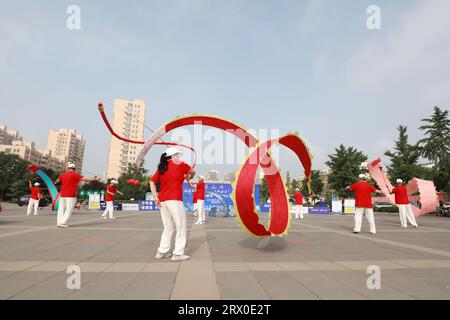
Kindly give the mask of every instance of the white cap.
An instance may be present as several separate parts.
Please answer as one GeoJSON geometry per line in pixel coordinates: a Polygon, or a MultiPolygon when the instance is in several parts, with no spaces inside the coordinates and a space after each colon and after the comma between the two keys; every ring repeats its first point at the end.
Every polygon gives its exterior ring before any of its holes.
{"type": "Polygon", "coordinates": [[[300,189],[298,188],[294,189],[297,191],[300,191],[300,189]]]}
{"type": "Polygon", "coordinates": [[[397,184],[402,184],[403,182],[403,180],[402,179],[398,179],[396,180],[397,184]]]}
{"type": "Polygon", "coordinates": [[[176,148],[171,147],[169,148],[165,151],[165,152],[168,157],[170,157],[177,154],[182,154],[181,150],[180,150],[176,148]]]}
{"type": "Polygon", "coordinates": [[[69,163],[68,166],[69,169],[75,169],[76,167],[77,166],[73,163],[69,163]]]}
{"type": "Polygon", "coordinates": [[[364,174],[360,174],[359,177],[359,179],[363,179],[366,180],[367,178],[368,177],[364,174]]]}
{"type": "Polygon", "coordinates": [[[205,177],[202,175],[200,175],[197,177],[203,180],[205,180],[205,177]]]}
{"type": "Polygon", "coordinates": [[[34,186],[38,187],[39,185],[40,187],[40,183],[36,182],[35,184],[34,182],[34,186]]]}
{"type": "Polygon", "coordinates": [[[113,179],[113,180],[110,181],[111,184],[117,184],[117,181],[113,179]]]}

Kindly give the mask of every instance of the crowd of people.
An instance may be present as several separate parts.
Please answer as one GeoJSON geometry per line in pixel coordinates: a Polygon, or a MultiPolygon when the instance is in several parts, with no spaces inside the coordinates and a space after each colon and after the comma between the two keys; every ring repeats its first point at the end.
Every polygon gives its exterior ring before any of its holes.
{"type": "MultiPolygon", "coordinates": [[[[197,219],[196,224],[206,224],[205,205],[205,176],[199,175],[196,184],[192,180],[195,175],[195,170],[185,162],[181,161],[181,151],[176,148],[168,148],[161,156],[159,164],[150,182],[150,188],[156,203],[156,207],[160,209],[163,226],[163,230],[160,243],[155,255],[156,259],[171,258],[172,261],[183,261],[191,258],[186,254],[187,234],[187,219],[183,203],[183,184],[186,180],[193,190],[193,197],[195,212],[197,219]],[[172,240],[175,234],[175,242],[173,245],[172,240]]],[[[78,184],[82,181],[89,182],[99,181],[97,178],[86,178],[76,172],[76,166],[70,163],[67,172],[60,175],[54,184],[61,184],[59,196],[59,205],[57,215],[57,228],[67,228],[69,220],[76,205],[78,184]]],[[[356,207],[353,232],[357,234],[361,232],[362,216],[365,215],[369,226],[370,233],[376,235],[376,227],[372,202],[372,194],[382,192],[367,182],[366,174],[360,174],[357,182],[345,188],[354,192],[355,196],[356,207]]],[[[401,179],[397,179],[397,185],[389,192],[395,195],[395,202],[399,209],[400,224],[402,228],[407,228],[408,223],[414,227],[418,227],[411,205],[407,190],[401,179]]],[[[106,208],[100,218],[115,220],[114,211],[114,202],[116,193],[123,194],[117,188],[117,180],[112,180],[106,188],[106,208]]],[[[31,193],[26,215],[38,215],[39,200],[43,197],[39,182],[33,185],[29,180],[30,193],[31,193]]],[[[294,219],[304,220],[303,207],[303,194],[297,188],[294,195],[295,207],[294,219]]]]}

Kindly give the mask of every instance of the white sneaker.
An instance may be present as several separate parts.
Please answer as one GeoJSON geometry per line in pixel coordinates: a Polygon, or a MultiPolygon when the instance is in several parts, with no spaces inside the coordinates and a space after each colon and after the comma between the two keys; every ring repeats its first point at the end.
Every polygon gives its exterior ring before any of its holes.
{"type": "Polygon", "coordinates": [[[101,220],[106,220],[109,219],[105,216],[101,216],[101,220]]]}
{"type": "Polygon", "coordinates": [[[175,261],[173,262],[180,261],[185,261],[190,259],[190,257],[186,255],[173,255],[171,259],[171,261],[175,261]]]}
{"type": "Polygon", "coordinates": [[[359,231],[354,230],[353,233],[355,234],[359,234],[361,232],[359,231]]]}
{"type": "Polygon", "coordinates": [[[206,221],[202,221],[201,224],[206,224],[206,221]]]}
{"type": "Polygon", "coordinates": [[[34,213],[34,216],[38,216],[37,212],[35,215],[34,213]]]}
{"type": "Polygon", "coordinates": [[[57,225],[57,227],[62,228],[68,228],[69,226],[65,224],[59,224],[61,225],[57,225]]]}
{"type": "Polygon", "coordinates": [[[156,259],[161,259],[168,258],[172,257],[172,254],[170,253],[166,253],[164,254],[158,251],[157,252],[154,257],[156,259]]]}
{"type": "Polygon", "coordinates": [[[406,226],[402,226],[400,227],[406,229],[408,227],[406,226]]]}
{"type": "Polygon", "coordinates": [[[370,234],[375,235],[377,233],[375,232],[369,232],[370,234]]]}
{"type": "Polygon", "coordinates": [[[419,228],[419,226],[417,225],[413,225],[414,228],[419,228]]]}
{"type": "Polygon", "coordinates": [[[111,217],[110,220],[116,220],[116,217],[111,217]]]}
{"type": "Polygon", "coordinates": [[[202,223],[200,221],[196,221],[195,224],[197,225],[202,223]]]}

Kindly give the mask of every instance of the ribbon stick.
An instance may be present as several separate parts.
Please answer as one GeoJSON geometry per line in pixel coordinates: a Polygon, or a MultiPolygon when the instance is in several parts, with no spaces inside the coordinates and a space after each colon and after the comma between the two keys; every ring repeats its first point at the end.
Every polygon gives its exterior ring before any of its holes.
{"type": "Polygon", "coordinates": [[[310,191],[311,157],[308,149],[301,139],[295,135],[288,135],[279,139],[271,140],[259,146],[259,140],[252,135],[244,128],[231,121],[211,116],[186,116],[174,120],[159,128],[145,143],[134,164],[140,165],[148,152],[164,135],[175,129],[191,125],[200,125],[212,127],[231,133],[246,144],[250,148],[256,148],[246,160],[239,173],[234,186],[234,197],[239,219],[243,226],[252,234],[259,237],[275,235],[279,236],[287,234],[287,230],[290,218],[288,196],[280,172],[270,156],[269,151],[272,145],[276,143],[282,144],[292,150],[299,158],[305,169],[306,177],[310,191]],[[259,223],[259,218],[256,212],[253,193],[256,173],[260,165],[267,179],[272,204],[270,225],[267,230],[264,225],[259,223]],[[265,156],[260,157],[261,153],[265,156]]]}
{"type": "Polygon", "coordinates": [[[41,178],[44,182],[46,185],[52,200],[52,210],[56,211],[57,209],[58,211],[59,199],[59,194],[57,189],[54,183],[46,173],[39,168],[33,165],[27,167],[27,169],[31,171],[41,178]]]}
{"type": "MultiPolygon", "coordinates": [[[[422,180],[414,177],[406,186],[409,195],[419,193],[419,199],[421,207],[412,206],[413,212],[416,217],[435,212],[437,205],[436,187],[432,181],[422,180]]],[[[395,204],[395,196],[390,194],[390,191],[394,188],[387,178],[380,165],[381,160],[379,158],[368,165],[368,169],[369,173],[385,195],[391,204],[395,204]]]]}

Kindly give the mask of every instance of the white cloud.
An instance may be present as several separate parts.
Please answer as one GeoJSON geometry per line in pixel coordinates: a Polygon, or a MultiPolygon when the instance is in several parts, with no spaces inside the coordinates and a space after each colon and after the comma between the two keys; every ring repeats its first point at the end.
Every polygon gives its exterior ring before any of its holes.
{"type": "MultiPolygon", "coordinates": [[[[450,11],[450,1],[444,0],[426,0],[403,14],[395,25],[390,29],[383,30],[384,35],[380,36],[372,31],[367,31],[370,38],[353,54],[347,65],[350,79],[352,83],[369,92],[387,91],[391,90],[406,93],[422,92],[429,97],[436,94],[442,98],[449,99],[450,93],[448,89],[450,82],[450,20],[448,16],[450,11]]],[[[422,98],[427,101],[427,96],[422,98]]]]}

